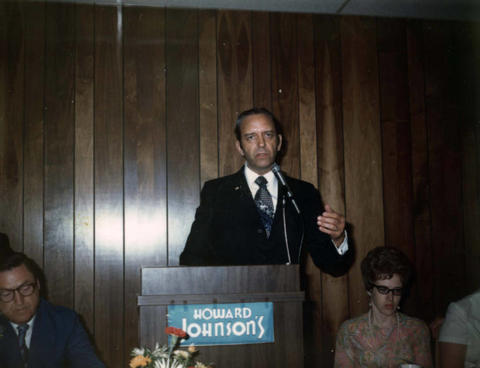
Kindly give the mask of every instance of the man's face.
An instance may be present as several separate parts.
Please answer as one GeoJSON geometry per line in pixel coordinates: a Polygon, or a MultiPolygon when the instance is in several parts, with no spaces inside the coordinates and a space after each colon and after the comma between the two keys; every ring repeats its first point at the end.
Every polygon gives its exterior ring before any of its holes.
{"type": "Polygon", "coordinates": [[[10,270],[0,272],[0,291],[13,290],[28,284],[34,284],[35,288],[32,294],[28,296],[23,296],[18,290],[14,292],[13,300],[6,302],[0,300],[0,313],[4,315],[9,320],[17,324],[20,324],[28,322],[36,312],[39,302],[39,283],[28,269],[23,264],[10,270]]]}
{"type": "Polygon", "coordinates": [[[246,160],[249,168],[260,175],[267,173],[271,168],[275,160],[278,151],[280,150],[282,142],[282,136],[276,132],[274,124],[267,115],[259,114],[255,114],[246,117],[241,124],[240,129],[241,137],[241,141],[236,140],[236,147],[238,151],[246,160]]]}

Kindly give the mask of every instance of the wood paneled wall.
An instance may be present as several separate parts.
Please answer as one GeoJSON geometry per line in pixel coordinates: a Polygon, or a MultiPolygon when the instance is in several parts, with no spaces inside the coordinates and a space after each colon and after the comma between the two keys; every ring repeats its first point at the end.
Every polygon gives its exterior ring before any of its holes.
{"type": "Polygon", "coordinates": [[[237,113],[254,105],[271,108],[283,124],[287,147],[281,166],[291,175],[317,184],[326,202],[347,216],[351,244],[356,250],[356,261],[349,274],[337,279],[321,273],[307,258],[303,268],[308,298],[306,305],[306,361],[314,366],[331,367],[336,329],[344,319],[367,311],[367,303],[358,264],[368,250],[380,244],[402,248],[416,266],[417,280],[404,307],[407,312],[428,320],[444,312],[447,303],[480,286],[480,122],[480,24],[468,23],[280,13],[101,6],[68,3],[9,1],[0,4],[0,231],[9,235],[13,248],[25,251],[43,267],[48,284],[48,296],[52,302],[72,307],[80,313],[103,358],[110,367],[123,367],[138,339],[136,297],[140,289],[139,270],[142,265],[176,266],[199,200],[200,187],[206,180],[237,171],[243,161],[233,150],[233,124],[237,113]]]}

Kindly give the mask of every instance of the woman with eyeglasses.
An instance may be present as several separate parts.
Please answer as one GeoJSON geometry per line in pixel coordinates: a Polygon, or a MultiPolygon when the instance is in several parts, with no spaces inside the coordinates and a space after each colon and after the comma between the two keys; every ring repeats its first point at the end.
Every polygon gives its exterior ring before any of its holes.
{"type": "Polygon", "coordinates": [[[404,364],[416,364],[424,368],[432,368],[432,362],[430,348],[430,334],[427,326],[423,321],[408,316],[399,312],[399,303],[410,280],[412,268],[407,256],[398,249],[389,247],[377,247],[370,251],[361,263],[361,271],[366,291],[369,298],[369,311],[361,316],[345,321],[341,326],[337,334],[335,357],[335,367],[368,367],[397,368],[404,364]]]}

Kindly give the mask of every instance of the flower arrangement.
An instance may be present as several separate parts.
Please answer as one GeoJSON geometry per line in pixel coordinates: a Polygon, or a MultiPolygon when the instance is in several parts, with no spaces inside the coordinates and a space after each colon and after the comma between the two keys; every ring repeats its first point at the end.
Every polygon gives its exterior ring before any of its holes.
{"type": "Polygon", "coordinates": [[[171,344],[162,346],[156,344],[154,349],[152,350],[146,347],[133,349],[131,354],[132,358],[129,365],[130,368],[211,368],[211,367],[196,360],[195,357],[198,353],[198,351],[194,345],[190,345],[187,350],[183,350],[179,349],[179,343],[183,340],[189,338],[185,331],[174,327],[167,327],[165,333],[172,337],[171,344]]]}

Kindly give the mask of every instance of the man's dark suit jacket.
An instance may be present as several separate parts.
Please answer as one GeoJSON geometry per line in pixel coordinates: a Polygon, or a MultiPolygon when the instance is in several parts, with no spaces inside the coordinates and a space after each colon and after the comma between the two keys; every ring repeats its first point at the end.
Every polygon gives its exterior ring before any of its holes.
{"type": "MultiPolygon", "coordinates": [[[[65,367],[80,368],[105,368],[96,356],[88,337],[75,312],[67,308],[53,305],[40,298],[40,303],[35,317],[28,356],[28,368],[61,368],[65,367]]],[[[18,342],[18,338],[10,323],[4,316],[0,316],[0,368],[23,368],[18,342]]]]}
{"type": "Polygon", "coordinates": [[[286,179],[301,210],[301,215],[297,214],[291,202],[287,199],[284,207],[282,199],[287,197],[284,188],[279,186],[277,205],[270,237],[267,237],[242,168],[235,174],[206,182],[201,192],[201,200],[184,250],[180,257],[180,265],[244,265],[267,264],[284,264],[288,262],[287,250],[284,232],[283,210],[285,206],[285,219],[291,263],[299,263],[302,247],[310,253],[316,265],[324,271],[334,275],[341,275],[347,271],[350,263],[351,253],[350,249],[343,257],[339,255],[329,236],[319,231],[316,221],[318,216],[323,212],[323,206],[319,192],[310,183],[287,177],[286,179]]]}

